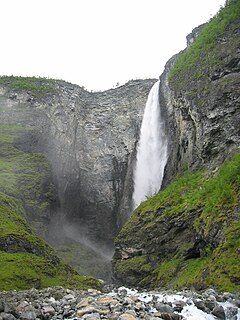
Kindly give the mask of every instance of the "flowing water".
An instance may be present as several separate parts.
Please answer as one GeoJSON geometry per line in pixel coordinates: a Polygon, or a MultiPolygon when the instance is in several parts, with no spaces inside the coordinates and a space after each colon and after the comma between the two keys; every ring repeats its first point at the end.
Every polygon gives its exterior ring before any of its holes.
{"type": "Polygon", "coordinates": [[[165,126],[161,114],[159,99],[159,81],[157,81],[150,90],[143,117],[140,134],[139,142],[137,148],[137,157],[136,166],[134,174],[134,185],[133,200],[134,208],[136,208],[142,201],[158,192],[161,186],[163,177],[164,170],[167,160],[167,139],[164,128],[165,126]]]}
{"type": "MultiPolygon", "coordinates": [[[[218,295],[213,289],[208,289],[201,294],[193,291],[181,291],[173,293],[152,291],[153,292],[138,292],[137,290],[124,287],[119,287],[118,292],[125,290],[128,297],[134,297],[135,301],[142,301],[146,310],[148,310],[147,314],[148,316],[152,315],[152,320],[157,312],[156,306],[157,306],[159,302],[170,306],[178,311],[174,311],[174,314],[181,316],[175,319],[192,320],[215,320],[219,319],[232,320],[240,320],[239,295],[233,296],[235,295],[227,293],[222,295],[218,295]],[[224,313],[224,317],[214,316],[214,311],[208,310],[203,311],[196,306],[200,301],[204,304],[209,305],[209,301],[216,306],[220,306],[223,307],[224,313]],[[177,306],[181,306],[180,311],[177,306]]],[[[170,315],[163,319],[173,319],[170,315]]],[[[113,293],[108,294],[114,296],[117,294],[112,292],[113,293]]],[[[155,318],[159,320],[159,317],[155,318]]]]}

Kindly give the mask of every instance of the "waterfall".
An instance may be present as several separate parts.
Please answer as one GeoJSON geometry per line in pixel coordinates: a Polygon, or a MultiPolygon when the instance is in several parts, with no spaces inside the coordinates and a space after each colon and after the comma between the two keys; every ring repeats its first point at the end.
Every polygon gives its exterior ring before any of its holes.
{"type": "Polygon", "coordinates": [[[152,87],[148,96],[141,127],[139,143],[138,142],[137,150],[136,165],[133,178],[134,178],[134,182],[133,203],[135,208],[148,197],[153,195],[158,192],[161,186],[165,167],[167,160],[167,139],[164,128],[164,122],[161,116],[159,98],[159,80],[152,87]]]}

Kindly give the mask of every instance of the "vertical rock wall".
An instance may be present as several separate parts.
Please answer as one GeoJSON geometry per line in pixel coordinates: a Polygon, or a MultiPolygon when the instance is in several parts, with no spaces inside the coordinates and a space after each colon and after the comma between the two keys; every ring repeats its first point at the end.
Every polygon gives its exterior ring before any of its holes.
{"type": "MultiPolygon", "coordinates": [[[[240,117],[239,106],[240,102],[239,87],[240,58],[237,40],[239,36],[239,21],[234,21],[217,40],[214,48],[210,53],[203,52],[196,63],[196,65],[189,69],[185,68],[172,78],[170,77],[171,69],[174,65],[177,59],[187,50],[191,50],[191,44],[188,36],[188,48],[182,52],[172,57],[167,63],[164,71],[160,78],[161,80],[160,96],[161,100],[161,105],[164,110],[167,122],[169,141],[169,159],[166,168],[164,186],[180,171],[187,168],[191,170],[204,166],[212,169],[216,168],[232,153],[238,152],[240,143],[239,127],[240,117]]],[[[203,26],[193,30],[190,38],[196,40],[203,26]]]]}
{"type": "MultiPolygon", "coordinates": [[[[132,175],[136,142],[137,142],[140,124],[148,93],[155,80],[134,80],[121,87],[103,92],[88,92],[77,86],[62,82],[56,82],[54,91],[42,97],[37,97],[29,91],[12,91],[6,85],[1,87],[0,103],[1,123],[18,123],[33,129],[29,135],[24,137],[22,142],[18,142],[20,148],[30,144],[39,152],[46,154],[52,166],[53,172],[53,178],[57,186],[60,205],[55,215],[54,223],[59,229],[61,224],[68,235],[76,238],[86,238],[95,243],[102,244],[111,244],[118,231],[126,220],[131,211],[132,175]]],[[[55,234],[61,237],[62,233],[58,230],[55,234]]]]}

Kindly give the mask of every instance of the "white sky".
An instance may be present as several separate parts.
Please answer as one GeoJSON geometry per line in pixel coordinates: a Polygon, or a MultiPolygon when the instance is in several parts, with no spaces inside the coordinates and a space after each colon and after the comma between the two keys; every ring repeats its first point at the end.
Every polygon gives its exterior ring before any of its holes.
{"type": "Polygon", "coordinates": [[[84,86],[90,90],[103,90],[113,87],[118,83],[122,84],[131,79],[144,78],[156,78],[160,75],[167,60],[173,55],[186,47],[186,35],[191,32],[194,27],[209,20],[224,4],[226,0],[0,0],[0,8],[1,16],[0,21],[1,39],[0,62],[0,75],[40,76],[60,79],[84,86]]]}

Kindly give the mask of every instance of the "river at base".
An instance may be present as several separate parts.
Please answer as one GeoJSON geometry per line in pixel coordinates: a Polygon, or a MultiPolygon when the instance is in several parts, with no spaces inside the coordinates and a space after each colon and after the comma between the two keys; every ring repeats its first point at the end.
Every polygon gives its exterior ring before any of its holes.
{"type": "Polygon", "coordinates": [[[160,309],[162,305],[165,305],[171,307],[174,314],[179,315],[184,320],[214,320],[218,319],[233,320],[240,320],[240,296],[229,293],[218,294],[214,289],[208,289],[202,293],[198,293],[190,290],[174,292],[160,292],[156,291],[146,292],[142,292],[124,287],[121,287],[116,290],[108,293],[108,295],[113,297],[122,292],[128,297],[134,297],[134,299],[144,303],[146,308],[149,308],[148,313],[153,315],[153,320],[158,310],[157,309],[160,302],[160,309]],[[208,309],[207,312],[199,309],[199,305],[208,309]],[[206,307],[212,305],[212,311],[206,307]],[[220,314],[221,306],[223,309],[224,313],[220,314]],[[213,314],[216,313],[216,316],[213,314]]]}

